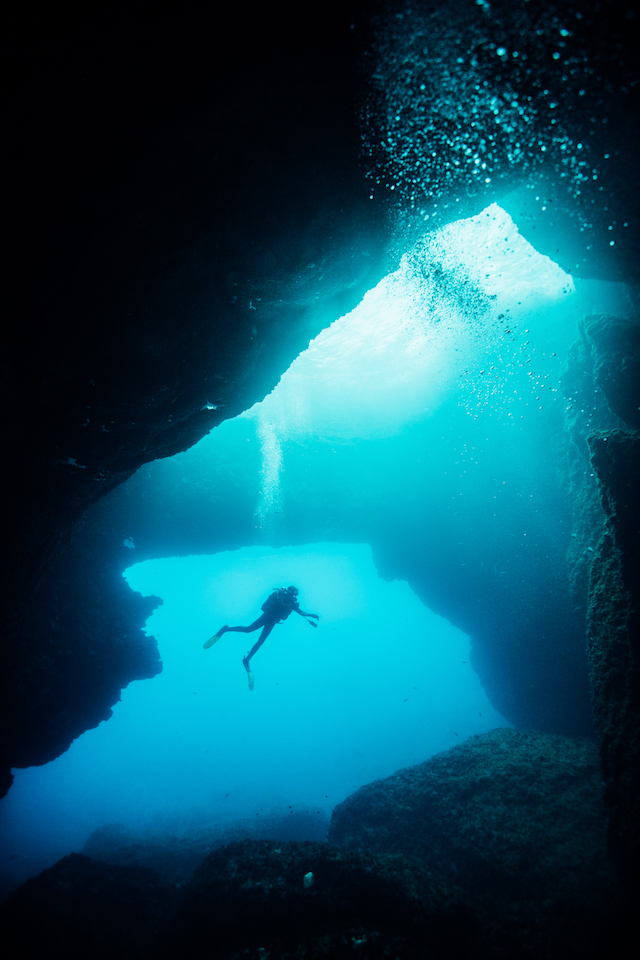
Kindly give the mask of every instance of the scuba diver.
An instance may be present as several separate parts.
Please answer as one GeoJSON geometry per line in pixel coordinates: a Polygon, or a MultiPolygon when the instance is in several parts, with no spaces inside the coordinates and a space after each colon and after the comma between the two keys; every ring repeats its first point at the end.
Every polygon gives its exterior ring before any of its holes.
{"type": "Polygon", "coordinates": [[[204,649],[208,649],[219,640],[224,633],[231,632],[251,633],[261,627],[263,628],[258,641],[243,659],[243,664],[247,672],[250,690],[254,689],[254,677],[249,665],[251,659],[262,645],[276,624],[285,620],[294,611],[306,619],[315,628],[318,624],[312,621],[320,619],[317,614],[307,613],[300,609],[297,599],[298,589],[294,586],[275,590],[262,605],[262,614],[258,619],[248,626],[224,626],[204,644],[204,649]]]}

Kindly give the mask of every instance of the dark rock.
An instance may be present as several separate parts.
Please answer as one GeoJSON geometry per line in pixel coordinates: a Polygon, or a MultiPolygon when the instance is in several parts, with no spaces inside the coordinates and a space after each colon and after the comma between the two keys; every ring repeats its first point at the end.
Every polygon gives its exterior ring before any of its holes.
{"type": "Polygon", "coordinates": [[[598,546],[591,572],[591,588],[588,615],[588,648],[595,722],[600,739],[606,799],[610,812],[609,845],[621,877],[633,896],[640,894],[640,519],[640,433],[617,430],[594,434],[589,441],[606,519],[606,526],[598,546]]]}
{"type": "Polygon", "coordinates": [[[195,873],[179,911],[174,937],[176,945],[193,957],[209,956],[213,944],[219,958],[339,957],[350,956],[417,958],[460,958],[476,956],[476,924],[471,912],[460,906],[453,891],[417,861],[403,857],[385,857],[345,851],[319,843],[280,843],[265,841],[235,843],[211,854],[195,873]]]}
{"type": "Polygon", "coordinates": [[[584,328],[586,337],[592,348],[595,362],[594,373],[595,383],[604,393],[610,408],[626,425],[636,430],[640,428],[640,322],[637,318],[631,319],[624,319],[603,315],[585,317],[584,328]]]}
{"type": "MultiPolygon", "coordinates": [[[[187,449],[217,424],[260,401],[314,334],[354,305],[383,272],[388,228],[384,212],[370,201],[359,163],[360,141],[356,108],[361,32],[349,30],[359,10],[319,3],[308,9],[309,22],[292,41],[289,10],[226,10],[195,1],[181,4],[98,3],[75,16],[44,15],[33,22],[28,8],[11,4],[7,131],[10,140],[6,232],[11,239],[3,395],[6,510],[3,515],[5,608],[0,614],[8,660],[2,667],[3,782],[10,767],[42,763],[59,755],[79,733],[107,717],[123,685],[158,672],[157,652],[132,621],[117,570],[100,568],[92,578],[96,589],[105,589],[103,622],[86,631],[58,614],[58,584],[67,585],[74,576],[63,554],[86,509],[149,461],[187,449]]],[[[68,611],[76,598],[66,596],[61,603],[68,611]]]]}
{"type": "Polygon", "coordinates": [[[573,597],[587,615],[587,645],[593,713],[601,750],[607,807],[610,815],[609,847],[626,888],[637,894],[640,881],[640,758],[637,745],[640,740],[638,593],[640,582],[640,445],[638,432],[623,428],[640,424],[638,409],[640,402],[638,355],[640,344],[640,327],[636,320],[594,314],[581,321],[579,338],[571,352],[570,362],[563,372],[563,388],[567,402],[565,413],[568,438],[569,487],[573,508],[573,534],[567,558],[571,569],[573,597]]]}
{"type": "Polygon", "coordinates": [[[118,571],[104,564],[98,569],[81,553],[70,557],[65,553],[66,562],[54,564],[43,580],[38,600],[27,607],[22,617],[20,641],[8,646],[6,653],[5,695],[0,700],[0,709],[9,766],[23,767],[45,763],[65,751],[74,739],[111,716],[111,706],[120,700],[121,690],[132,681],[151,678],[161,671],[161,665],[155,638],[145,636],[141,626],[160,601],[156,598],[144,598],[132,592],[118,571]]]}
{"type": "Polygon", "coordinates": [[[592,464],[588,438],[595,430],[607,431],[623,427],[623,422],[612,410],[602,388],[596,381],[595,368],[599,361],[593,342],[588,336],[589,318],[584,318],[579,324],[579,336],[569,350],[567,362],[562,370],[561,383],[565,402],[564,411],[563,454],[558,464],[563,473],[567,498],[571,505],[571,536],[566,555],[570,579],[571,598],[584,623],[589,600],[589,579],[596,546],[602,534],[605,520],[595,472],[592,464]]]}
{"type": "Polygon", "coordinates": [[[194,824],[175,832],[171,828],[142,836],[118,824],[107,825],[94,830],[84,846],[83,853],[98,860],[123,866],[139,866],[152,869],[168,881],[181,883],[190,878],[196,868],[211,852],[231,843],[251,839],[286,841],[325,841],[329,821],[325,813],[293,808],[284,813],[272,812],[257,818],[242,819],[221,825],[197,826],[198,815],[194,815],[194,824]]]}
{"type": "Polygon", "coordinates": [[[395,957],[408,960],[477,958],[477,924],[471,911],[460,903],[455,891],[418,861],[400,856],[379,856],[342,851],[317,842],[279,842],[263,840],[233,843],[210,854],[197,870],[188,886],[163,882],[155,872],[138,866],[116,866],[74,853],[16,890],[0,908],[0,918],[7,927],[19,932],[22,947],[54,958],[107,957],[137,957],[214,956],[224,960],[235,958],[283,958],[364,956],[372,958],[395,957]]]}
{"type": "Polygon", "coordinates": [[[175,908],[177,898],[176,889],[167,886],[151,871],[136,867],[128,868],[101,863],[79,854],[71,854],[20,887],[0,907],[0,921],[6,931],[10,930],[25,955],[46,955],[57,960],[78,960],[89,956],[105,960],[118,956],[127,958],[155,956],[175,908]]]}
{"type": "Polygon", "coordinates": [[[596,746],[592,741],[499,729],[470,740],[419,765],[363,787],[334,809],[329,834],[329,842],[350,849],[366,849],[379,853],[411,853],[458,887],[465,902],[476,911],[491,950],[505,950],[508,956],[581,957],[599,956],[611,931],[624,915],[621,890],[606,853],[606,826],[596,746]]]}

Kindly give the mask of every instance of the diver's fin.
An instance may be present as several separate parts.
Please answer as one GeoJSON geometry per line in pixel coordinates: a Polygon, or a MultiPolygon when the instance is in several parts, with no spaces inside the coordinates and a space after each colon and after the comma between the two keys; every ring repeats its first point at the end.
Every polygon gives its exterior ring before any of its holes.
{"type": "Polygon", "coordinates": [[[245,658],[243,661],[243,665],[247,671],[248,677],[249,689],[250,691],[254,689],[254,676],[251,670],[249,665],[249,661],[245,658]]]}
{"type": "Polygon", "coordinates": [[[203,649],[207,649],[214,645],[221,637],[226,630],[226,626],[219,630],[217,634],[208,639],[203,646],[203,649]]]}

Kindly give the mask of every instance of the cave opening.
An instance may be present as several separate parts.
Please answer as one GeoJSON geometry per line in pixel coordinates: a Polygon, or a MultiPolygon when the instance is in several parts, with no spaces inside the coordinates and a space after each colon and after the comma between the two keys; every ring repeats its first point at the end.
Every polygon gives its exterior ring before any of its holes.
{"type": "MultiPolygon", "coordinates": [[[[186,453],[145,466],[127,485],[144,492],[146,507],[118,536],[131,588],[164,598],[147,627],[159,640],[165,671],[155,680],[130,685],[109,721],[81,736],[64,756],[44,767],[20,771],[4,806],[3,847],[32,873],[61,856],[104,821],[151,829],[253,816],[277,806],[306,806],[325,816],[350,790],[497,725],[531,725],[514,674],[531,689],[545,729],[584,732],[585,677],[578,678],[574,703],[540,678],[554,676],[561,691],[565,659],[575,662],[575,638],[567,640],[564,623],[548,625],[571,536],[566,492],[557,469],[558,444],[574,398],[563,384],[563,371],[585,304],[623,311],[624,292],[616,284],[577,282],[523,239],[508,214],[494,204],[475,217],[453,223],[419,241],[356,309],[319,335],[263,401],[240,417],[226,422],[186,453]],[[218,644],[205,661],[201,641],[222,622],[246,622],[263,595],[284,580],[299,584],[303,608],[322,614],[318,632],[299,621],[276,630],[256,662],[258,682],[250,700],[244,687],[243,640],[218,644]],[[521,653],[531,639],[512,618],[513,608],[527,611],[533,636],[547,622],[536,653],[542,669],[521,653]],[[497,617],[505,627],[492,646],[484,642],[497,617]]],[[[584,416],[588,428],[598,427],[596,406],[584,416]]]]}

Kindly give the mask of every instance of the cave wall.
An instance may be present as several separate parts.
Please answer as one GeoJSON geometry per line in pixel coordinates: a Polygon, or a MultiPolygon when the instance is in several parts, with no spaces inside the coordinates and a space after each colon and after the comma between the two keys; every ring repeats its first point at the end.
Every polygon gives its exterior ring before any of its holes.
{"type": "Polygon", "coordinates": [[[567,433],[569,438],[570,488],[573,506],[574,532],[568,559],[574,597],[586,603],[587,645],[592,707],[600,745],[606,798],[610,813],[609,844],[620,873],[629,888],[638,886],[638,879],[640,767],[637,748],[640,723],[640,702],[638,698],[638,625],[637,621],[640,545],[639,541],[638,486],[640,479],[640,379],[638,375],[640,324],[636,318],[624,318],[595,314],[584,318],[563,379],[567,396],[567,433]],[[592,545],[589,553],[584,550],[587,543],[592,545]]]}
{"type": "MultiPolygon", "coordinates": [[[[594,434],[590,439],[593,466],[597,472],[606,521],[591,571],[591,585],[588,615],[588,647],[595,723],[599,734],[606,798],[610,811],[609,843],[618,868],[628,887],[636,893],[640,890],[640,667],[639,587],[640,583],[640,513],[638,491],[640,476],[640,435],[638,431],[618,430],[594,434]]],[[[634,391],[637,411],[640,392],[637,386],[634,391]]]]}
{"type": "Polygon", "coordinates": [[[5,539],[14,555],[15,587],[34,581],[68,528],[84,509],[145,462],[187,448],[223,419],[237,414],[270,390],[283,370],[319,329],[353,305],[379,275],[388,232],[383,213],[371,202],[358,165],[359,141],[355,108],[357,44],[346,17],[318,5],[316,26],[292,45],[279,19],[262,13],[246,23],[239,13],[220,21],[205,3],[109,5],[71,17],[53,11],[40,17],[14,7],[9,109],[12,148],[8,208],[10,304],[5,373],[5,454],[14,467],[7,477],[13,504],[5,539]]]}
{"type": "Polygon", "coordinates": [[[12,508],[3,512],[4,574],[2,695],[4,768],[44,762],[65,750],[72,738],[104,717],[126,682],[158,672],[157,653],[147,644],[130,646],[126,595],[98,565],[89,590],[68,591],[77,575],[72,558],[60,559],[87,509],[148,461],[188,448],[216,425],[260,400],[313,335],[355,304],[385,271],[389,226],[383,207],[372,203],[359,166],[360,142],[356,111],[360,5],[311,4],[308,23],[292,41],[288,13],[227,11],[223,17],[208,3],[138,3],[93,4],[67,11],[9,5],[10,55],[7,121],[10,138],[7,202],[9,301],[2,383],[6,499],[12,508]],[[63,630],[59,614],[72,594],[81,612],[98,589],[105,589],[105,617],[86,634],[83,612],[66,616],[63,630]]]}

